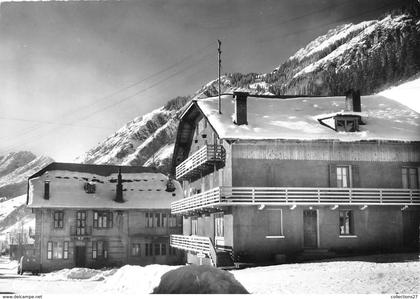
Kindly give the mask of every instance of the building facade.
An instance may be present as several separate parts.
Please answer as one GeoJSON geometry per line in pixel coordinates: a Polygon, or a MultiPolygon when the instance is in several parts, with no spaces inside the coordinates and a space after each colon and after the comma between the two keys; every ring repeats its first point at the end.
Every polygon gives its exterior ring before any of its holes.
{"type": "Polygon", "coordinates": [[[98,268],[128,264],[138,265],[157,264],[177,264],[182,261],[182,253],[169,246],[169,235],[182,232],[182,221],[180,217],[170,214],[170,202],[183,196],[180,184],[154,169],[141,167],[102,165],[90,165],[66,163],[52,163],[28,179],[28,205],[35,214],[36,221],[34,234],[36,254],[44,272],[65,268],[80,267],[98,268]]]}
{"type": "Polygon", "coordinates": [[[379,96],[361,96],[356,92],[350,92],[344,97],[253,97],[246,93],[237,92],[232,95],[223,95],[219,114],[217,97],[193,101],[183,114],[178,130],[172,165],[176,179],[182,181],[185,198],[171,203],[172,214],[183,216],[183,235],[171,235],[171,246],[185,250],[189,263],[207,263],[219,266],[228,266],[236,262],[279,262],[308,255],[323,256],[338,254],[418,250],[419,241],[420,199],[419,187],[420,157],[419,114],[392,100],[379,96]]]}

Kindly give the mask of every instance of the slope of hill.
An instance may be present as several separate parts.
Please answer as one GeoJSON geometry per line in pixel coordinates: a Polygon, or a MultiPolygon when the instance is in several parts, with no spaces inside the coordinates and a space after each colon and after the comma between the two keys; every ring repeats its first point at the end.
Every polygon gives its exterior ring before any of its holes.
{"type": "MultiPolygon", "coordinates": [[[[341,95],[351,88],[360,89],[363,94],[372,94],[407,80],[420,72],[420,17],[404,13],[392,13],[378,20],[365,21],[358,24],[345,24],[329,30],[326,34],[317,38],[301,49],[270,73],[265,74],[251,73],[247,74],[233,73],[224,75],[221,79],[222,92],[231,92],[236,89],[246,89],[255,94],[278,94],[333,95],[341,95]]],[[[126,124],[126,125],[78,160],[82,163],[113,164],[155,166],[164,171],[168,171],[168,166],[171,160],[171,153],[182,108],[190,97],[179,97],[170,102],[164,107],[155,110],[126,124]]],[[[193,97],[198,98],[208,97],[217,95],[218,80],[212,80],[197,91],[193,97]]]]}
{"type": "Polygon", "coordinates": [[[36,157],[33,153],[25,151],[13,152],[1,158],[0,163],[0,198],[12,198],[26,193],[26,181],[28,177],[53,161],[50,157],[42,156],[36,157]]]}

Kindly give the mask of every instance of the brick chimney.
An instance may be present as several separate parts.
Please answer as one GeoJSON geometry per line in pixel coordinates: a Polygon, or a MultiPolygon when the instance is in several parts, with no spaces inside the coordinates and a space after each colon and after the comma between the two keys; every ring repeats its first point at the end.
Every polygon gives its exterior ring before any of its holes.
{"type": "Polygon", "coordinates": [[[123,189],[122,180],[121,171],[121,167],[119,167],[118,174],[116,190],[116,196],[115,201],[119,203],[123,203],[124,202],[123,197],[123,189]]]}
{"type": "Polygon", "coordinates": [[[361,112],[361,104],[360,91],[358,90],[356,91],[352,89],[349,89],[345,94],[346,98],[345,99],[345,111],[357,112],[361,112]]]}
{"type": "Polygon", "coordinates": [[[240,125],[246,125],[248,124],[247,119],[247,98],[250,94],[247,92],[234,92],[233,98],[235,99],[234,123],[239,126],[240,125]]]}

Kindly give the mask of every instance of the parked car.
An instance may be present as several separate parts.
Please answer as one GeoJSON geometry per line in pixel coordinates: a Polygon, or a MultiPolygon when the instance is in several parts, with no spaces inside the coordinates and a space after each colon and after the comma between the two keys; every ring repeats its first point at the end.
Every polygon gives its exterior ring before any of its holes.
{"type": "Polygon", "coordinates": [[[35,255],[33,251],[34,250],[27,250],[23,256],[21,257],[19,261],[17,273],[21,275],[25,272],[32,272],[32,274],[37,274],[39,273],[41,269],[39,260],[35,255]]]}

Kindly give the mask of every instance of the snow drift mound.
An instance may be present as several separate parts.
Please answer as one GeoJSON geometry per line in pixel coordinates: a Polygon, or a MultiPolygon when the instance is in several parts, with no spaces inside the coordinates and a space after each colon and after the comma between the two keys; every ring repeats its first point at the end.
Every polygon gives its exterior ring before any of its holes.
{"type": "Polygon", "coordinates": [[[210,266],[204,265],[200,266],[196,265],[189,265],[170,271],[162,276],[159,286],[153,290],[153,294],[250,294],[234,277],[231,273],[210,266]]]}
{"type": "Polygon", "coordinates": [[[99,291],[103,291],[133,294],[150,294],[153,290],[153,288],[157,286],[163,274],[171,270],[178,268],[179,266],[156,265],[138,266],[126,265],[118,269],[112,276],[105,278],[104,285],[100,285],[99,291]]]}
{"type": "Polygon", "coordinates": [[[66,280],[70,279],[79,280],[83,280],[100,281],[105,279],[105,277],[112,275],[117,271],[116,269],[106,270],[105,271],[86,268],[73,268],[71,269],[64,269],[50,273],[46,274],[45,277],[49,280],[66,280]]]}

